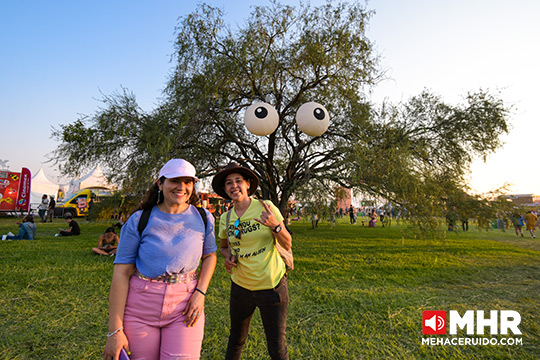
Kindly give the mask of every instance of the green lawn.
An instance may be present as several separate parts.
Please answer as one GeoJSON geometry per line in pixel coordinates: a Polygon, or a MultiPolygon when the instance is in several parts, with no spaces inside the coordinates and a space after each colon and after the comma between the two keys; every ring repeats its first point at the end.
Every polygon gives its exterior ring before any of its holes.
{"type": "MultiPolygon", "coordinates": [[[[370,228],[347,224],[343,218],[334,229],[324,222],[314,231],[308,222],[292,223],[296,269],[289,274],[290,306],[288,321],[288,339],[291,359],[540,359],[540,241],[529,238],[516,238],[512,231],[478,232],[473,225],[469,232],[448,233],[445,239],[414,239],[403,225],[394,224],[389,228],[370,228]],[[524,345],[508,346],[424,346],[422,342],[422,314],[424,310],[486,310],[515,310],[521,314],[521,336],[510,336],[522,339],[524,345]]],[[[107,329],[107,305],[113,258],[92,255],[90,250],[108,224],[79,221],[84,235],[71,238],[54,237],[54,233],[65,224],[61,219],[52,224],[38,224],[38,238],[34,241],[0,241],[0,359],[100,359],[107,329]]],[[[228,336],[228,298],[230,282],[220,260],[208,292],[206,306],[207,320],[205,340],[203,344],[203,359],[222,359],[228,336]]],[[[242,359],[268,359],[260,318],[256,315],[242,359]]],[[[1,218],[0,233],[16,232],[15,219],[1,218]]]]}

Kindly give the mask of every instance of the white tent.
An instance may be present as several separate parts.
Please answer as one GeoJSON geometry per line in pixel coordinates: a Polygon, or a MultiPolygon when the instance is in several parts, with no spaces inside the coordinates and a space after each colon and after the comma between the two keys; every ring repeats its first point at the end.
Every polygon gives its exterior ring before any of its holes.
{"type": "Polygon", "coordinates": [[[56,198],[59,188],[59,185],[54,183],[48,179],[43,170],[42,167],[31,179],[31,191],[30,204],[39,204],[43,195],[45,194],[49,196],[53,194],[56,198]]]}
{"type": "Polygon", "coordinates": [[[118,188],[114,185],[110,184],[104,175],[99,165],[97,165],[91,172],[84,176],[79,178],[79,177],[72,179],[64,188],[65,194],[72,194],[80,190],[88,188],[102,188],[112,190],[118,188]]]}

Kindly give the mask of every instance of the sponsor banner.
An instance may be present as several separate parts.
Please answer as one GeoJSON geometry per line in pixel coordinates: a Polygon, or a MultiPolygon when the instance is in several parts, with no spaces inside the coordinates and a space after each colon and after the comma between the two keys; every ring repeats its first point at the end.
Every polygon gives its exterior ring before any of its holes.
{"type": "Polygon", "coordinates": [[[17,201],[17,208],[22,211],[29,211],[30,202],[31,182],[31,175],[30,170],[26,168],[22,168],[20,176],[19,185],[19,189],[17,201]]]}

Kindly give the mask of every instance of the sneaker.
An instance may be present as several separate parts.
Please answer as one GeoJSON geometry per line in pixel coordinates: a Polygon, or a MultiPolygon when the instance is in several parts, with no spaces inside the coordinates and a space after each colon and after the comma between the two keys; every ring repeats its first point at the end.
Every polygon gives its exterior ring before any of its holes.
{"type": "Polygon", "coordinates": [[[7,235],[2,235],[2,236],[1,240],[4,241],[7,239],[7,235]]]}
{"type": "Polygon", "coordinates": [[[55,237],[59,237],[61,235],[59,234],[55,234],[55,237]]]}
{"type": "Polygon", "coordinates": [[[6,235],[10,236],[14,236],[15,235],[11,232],[7,232],[9,233],[6,235]]]}

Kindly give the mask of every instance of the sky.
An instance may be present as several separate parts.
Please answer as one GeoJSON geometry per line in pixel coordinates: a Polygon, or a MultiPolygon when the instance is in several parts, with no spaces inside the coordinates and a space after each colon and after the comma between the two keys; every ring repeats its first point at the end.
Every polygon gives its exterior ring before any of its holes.
{"type": "MultiPolygon", "coordinates": [[[[95,114],[101,105],[99,100],[125,88],[134,93],[143,110],[149,111],[156,105],[174,65],[171,61],[175,29],[180,18],[193,11],[199,2],[186,0],[46,1],[19,0],[3,3],[0,17],[0,160],[8,160],[7,165],[12,172],[27,166],[34,175],[41,167],[52,182],[67,182],[46,157],[60,145],[51,137],[52,129],[73,122],[82,116],[95,114]]],[[[505,145],[484,162],[479,159],[471,167],[470,183],[475,192],[487,192],[508,183],[511,193],[540,193],[540,167],[535,164],[536,138],[540,131],[536,108],[540,78],[540,50],[537,44],[540,37],[540,0],[515,0],[511,2],[499,0],[370,0],[366,6],[375,12],[369,23],[368,36],[381,56],[381,66],[389,77],[373,90],[372,100],[379,103],[385,100],[393,102],[405,101],[425,89],[439,95],[450,104],[458,105],[467,93],[485,89],[498,94],[512,108],[510,134],[503,137],[505,145]]],[[[266,5],[268,1],[207,0],[208,4],[222,8],[226,14],[226,20],[233,28],[244,23],[254,5],[266,5]]],[[[288,0],[281,3],[299,5],[298,1],[288,0]]],[[[312,6],[326,2],[312,0],[312,6]]]]}

